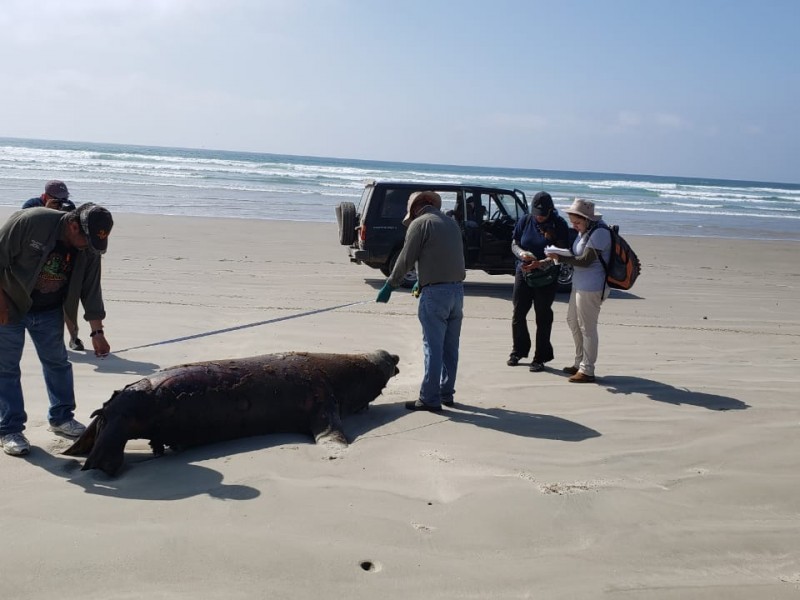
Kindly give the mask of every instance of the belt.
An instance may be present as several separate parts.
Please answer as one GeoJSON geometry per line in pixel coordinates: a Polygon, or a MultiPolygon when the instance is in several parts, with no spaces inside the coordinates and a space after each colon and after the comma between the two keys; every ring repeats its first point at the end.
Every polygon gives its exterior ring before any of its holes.
{"type": "Polygon", "coordinates": [[[459,284],[463,282],[461,281],[450,281],[446,282],[439,282],[426,284],[425,286],[421,286],[421,289],[425,287],[431,286],[442,285],[459,284]]]}

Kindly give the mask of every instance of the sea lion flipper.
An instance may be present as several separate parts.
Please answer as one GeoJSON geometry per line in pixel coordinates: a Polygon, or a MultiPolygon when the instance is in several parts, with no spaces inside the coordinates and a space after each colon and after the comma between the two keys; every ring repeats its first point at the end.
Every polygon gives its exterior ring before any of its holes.
{"type": "Polygon", "coordinates": [[[62,454],[72,456],[86,456],[93,450],[95,443],[98,431],[99,422],[103,415],[100,410],[93,413],[94,418],[81,436],[68,448],[62,452],[62,454]],[[101,414],[94,417],[99,411],[101,414]]]}
{"type": "Polygon", "coordinates": [[[332,443],[343,446],[348,446],[348,441],[344,433],[342,422],[335,397],[329,389],[326,393],[328,397],[324,404],[325,408],[311,423],[312,433],[317,443],[332,443]]]}

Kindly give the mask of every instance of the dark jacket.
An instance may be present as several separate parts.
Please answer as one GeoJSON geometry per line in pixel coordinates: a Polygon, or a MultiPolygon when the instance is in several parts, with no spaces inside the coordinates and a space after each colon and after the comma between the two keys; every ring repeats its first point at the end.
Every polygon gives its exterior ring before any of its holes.
{"type": "MultiPolygon", "coordinates": [[[[62,235],[67,222],[67,213],[47,208],[32,208],[14,212],[0,229],[0,287],[6,294],[9,301],[9,316],[12,321],[17,321],[29,311],[32,304],[31,295],[40,272],[49,255],[62,235]]],[[[85,321],[105,319],[105,312],[101,289],[101,257],[88,250],[76,252],[75,263],[64,302],[64,313],[76,323],[79,300],[85,308],[85,321]]]]}

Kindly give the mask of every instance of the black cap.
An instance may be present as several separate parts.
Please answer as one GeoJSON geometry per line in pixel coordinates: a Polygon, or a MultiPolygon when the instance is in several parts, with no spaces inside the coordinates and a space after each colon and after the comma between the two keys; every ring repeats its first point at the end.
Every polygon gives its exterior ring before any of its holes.
{"type": "Polygon", "coordinates": [[[69,196],[69,192],[65,182],[58,180],[50,180],[45,187],[45,193],[50,197],[61,200],[66,200],[69,196]]]}
{"type": "Polygon", "coordinates": [[[531,213],[534,216],[546,217],[554,210],[554,206],[552,198],[549,193],[542,191],[536,194],[533,198],[531,213]]]}
{"type": "Polygon", "coordinates": [[[108,245],[108,237],[113,226],[113,220],[109,211],[103,207],[90,203],[86,203],[77,208],[81,230],[87,238],[90,246],[93,251],[98,254],[104,254],[108,245]]]}

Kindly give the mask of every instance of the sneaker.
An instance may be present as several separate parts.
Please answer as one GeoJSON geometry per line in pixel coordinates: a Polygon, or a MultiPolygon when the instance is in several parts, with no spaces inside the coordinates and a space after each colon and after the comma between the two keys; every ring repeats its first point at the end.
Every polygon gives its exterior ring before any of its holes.
{"type": "Polygon", "coordinates": [[[453,407],[455,403],[453,398],[448,398],[450,399],[442,399],[442,405],[445,406],[449,407],[453,407]]]}
{"type": "Polygon", "coordinates": [[[28,454],[30,450],[30,443],[20,431],[19,433],[13,433],[0,436],[0,444],[6,454],[14,456],[22,456],[28,454]]]}
{"type": "Polygon", "coordinates": [[[515,366],[519,365],[520,357],[514,354],[511,354],[508,359],[507,361],[507,365],[510,366],[515,366]]]}
{"type": "Polygon", "coordinates": [[[568,380],[569,382],[578,383],[594,383],[596,380],[594,376],[588,375],[582,372],[578,371],[578,372],[571,376],[568,380]]]}
{"type": "Polygon", "coordinates": [[[532,362],[529,368],[530,372],[540,372],[544,370],[544,364],[539,362],[532,362]]]}
{"type": "Polygon", "coordinates": [[[409,410],[416,411],[443,412],[442,406],[434,406],[428,405],[419,400],[414,401],[409,401],[405,403],[405,408],[409,410]]]}
{"type": "Polygon", "coordinates": [[[562,369],[563,372],[570,375],[574,375],[578,373],[579,369],[577,367],[571,366],[567,366],[562,369]]]}
{"type": "Polygon", "coordinates": [[[85,431],[86,427],[75,419],[72,419],[59,425],[50,425],[49,430],[55,433],[74,438],[80,437],[85,431]]]}
{"type": "Polygon", "coordinates": [[[84,351],[85,349],[83,342],[77,337],[69,340],[69,348],[76,351],[84,351]]]}

